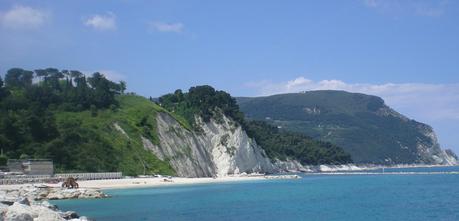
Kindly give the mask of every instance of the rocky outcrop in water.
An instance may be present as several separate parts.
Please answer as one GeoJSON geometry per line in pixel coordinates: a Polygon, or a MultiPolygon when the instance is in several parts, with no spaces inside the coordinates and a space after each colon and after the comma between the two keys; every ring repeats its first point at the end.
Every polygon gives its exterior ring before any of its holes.
{"type": "Polygon", "coordinates": [[[89,189],[70,189],[52,188],[29,186],[22,186],[18,188],[5,188],[0,190],[0,221],[62,221],[66,220],[81,221],[89,220],[86,217],[80,216],[76,213],[72,211],[63,212],[59,211],[57,207],[49,203],[46,199],[64,199],[87,198],[104,198],[108,196],[100,191],[89,189]]]}
{"type": "Polygon", "coordinates": [[[7,205],[0,202],[0,220],[5,221],[63,221],[67,220],[78,221],[85,221],[89,220],[86,217],[82,216],[81,217],[73,211],[61,212],[55,207],[50,207],[47,201],[40,202],[36,201],[31,202],[22,200],[24,201],[15,202],[11,205],[7,205]]]}
{"type": "Polygon", "coordinates": [[[51,188],[47,187],[25,186],[21,186],[17,188],[8,188],[0,189],[0,201],[13,202],[20,198],[26,198],[31,201],[42,200],[49,200],[72,199],[97,198],[105,198],[110,197],[99,190],[81,188],[77,189],[73,189],[51,188]]]}

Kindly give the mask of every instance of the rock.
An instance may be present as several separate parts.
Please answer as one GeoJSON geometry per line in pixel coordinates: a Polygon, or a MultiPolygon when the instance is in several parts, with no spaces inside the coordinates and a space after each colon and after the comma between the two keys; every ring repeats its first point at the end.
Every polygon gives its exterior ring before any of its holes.
{"type": "Polygon", "coordinates": [[[61,212],[61,217],[63,217],[63,218],[68,220],[71,219],[75,219],[79,218],[79,215],[74,211],[67,211],[62,213],[61,212]]]}
{"type": "MultiPolygon", "coordinates": [[[[3,209],[7,209],[10,205],[5,204],[1,203],[0,204],[0,210],[3,209]]],[[[12,205],[12,204],[11,203],[11,205],[12,205]]]]}
{"type": "Polygon", "coordinates": [[[105,198],[109,196],[107,195],[102,192],[98,190],[90,189],[52,189],[49,193],[46,198],[50,200],[68,199],[85,198],[105,198]]]}
{"type": "Polygon", "coordinates": [[[13,205],[14,201],[0,201],[0,204],[8,205],[9,206],[13,205]]]}
{"type": "Polygon", "coordinates": [[[34,199],[37,200],[47,199],[47,197],[50,191],[50,188],[39,188],[41,189],[37,189],[37,191],[35,193],[34,199]]]}
{"type": "Polygon", "coordinates": [[[23,186],[17,189],[6,189],[0,190],[0,221],[58,221],[71,220],[80,221],[89,220],[85,217],[79,217],[77,213],[72,211],[62,212],[58,210],[57,206],[53,205],[47,201],[38,201],[36,200],[51,199],[62,199],[85,198],[103,198],[108,196],[99,190],[91,189],[67,189],[31,186],[23,186]]]}
{"type": "Polygon", "coordinates": [[[0,221],[1,221],[5,220],[3,219],[4,215],[7,211],[8,209],[8,205],[4,204],[0,204],[0,221]]]}
{"type": "Polygon", "coordinates": [[[300,179],[301,177],[297,175],[268,175],[270,176],[265,176],[266,179],[300,179]]]}
{"type": "Polygon", "coordinates": [[[59,209],[58,208],[56,205],[51,204],[47,201],[43,201],[41,204],[41,206],[42,206],[55,211],[59,209]]]}
{"type": "Polygon", "coordinates": [[[65,219],[57,212],[47,208],[43,207],[39,207],[38,210],[38,217],[33,221],[64,221],[65,219]]]}
{"type": "Polygon", "coordinates": [[[18,203],[30,206],[30,202],[28,198],[23,198],[21,199],[20,199],[17,201],[18,203]]]}
{"type": "Polygon", "coordinates": [[[16,203],[9,207],[4,215],[4,221],[33,221],[33,215],[31,207],[24,204],[16,203]]]}

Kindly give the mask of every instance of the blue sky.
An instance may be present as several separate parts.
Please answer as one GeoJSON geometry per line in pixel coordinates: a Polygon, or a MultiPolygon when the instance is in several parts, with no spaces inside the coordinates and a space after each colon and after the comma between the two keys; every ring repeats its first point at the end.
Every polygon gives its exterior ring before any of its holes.
{"type": "Polygon", "coordinates": [[[145,96],[155,97],[179,88],[186,89],[194,85],[208,84],[237,96],[251,96],[319,89],[338,89],[378,95],[383,97],[389,105],[408,116],[432,125],[439,134],[441,145],[459,150],[459,141],[455,135],[459,128],[459,1],[393,0],[306,1],[139,1],[19,1],[1,0],[0,5],[0,74],[12,67],[22,67],[28,69],[51,67],[81,70],[87,72],[101,71],[111,79],[127,81],[129,90],[145,96]]]}

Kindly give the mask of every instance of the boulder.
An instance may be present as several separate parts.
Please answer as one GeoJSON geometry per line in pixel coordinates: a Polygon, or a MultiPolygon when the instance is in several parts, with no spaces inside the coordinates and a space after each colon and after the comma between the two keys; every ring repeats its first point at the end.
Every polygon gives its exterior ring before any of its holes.
{"type": "Polygon", "coordinates": [[[80,217],[79,216],[75,211],[68,211],[61,213],[61,215],[64,219],[68,220],[72,219],[76,219],[80,217]]]}
{"type": "Polygon", "coordinates": [[[47,201],[43,201],[41,204],[41,206],[42,206],[46,208],[50,209],[54,211],[57,211],[58,209],[59,208],[55,205],[51,204],[47,201]]]}
{"type": "Polygon", "coordinates": [[[33,221],[33,215],[31,207],[24,204],[16,203],[9,207],[4,215],[4,221],[33,221]]]}
{"type": "Polygon", "coordinates": [[[57,212],[47,208],[40,206],[40,208],[38,210],[38,217],[33,221],[64,221],[65,219],[57,212]]]}
{"type": "Polygon", "coordinates": [[[5,204],[0,204],[0,221],[3,221],[4,220],[4,216],[7,211],[9,206],[5,204]]]}
{"type": "Polygon", "coordinates": [[[17,202],[21,204],[30,206],[30,202],[28,198],[22,198],[17,201],[17,202]]]}

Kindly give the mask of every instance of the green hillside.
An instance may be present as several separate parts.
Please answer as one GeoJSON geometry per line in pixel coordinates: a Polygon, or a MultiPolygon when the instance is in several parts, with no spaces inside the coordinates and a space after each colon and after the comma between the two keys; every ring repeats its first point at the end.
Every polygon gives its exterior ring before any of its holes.
{"type": "Polygon", "coordinates": [[[317,139],[330,142],[344,148],[351,155],[354,162],[361,163],[414,163],[424,161],[420,157],[416,147],[418,143],[434,146],[433,140],[425,135],[424,130],[430,130],[429,126],[407,119],[386,106],[381,98],[375,96],[339,91],[312,91],[304,93],[285,94],[253,98],[238,98],[238,104],[248,119],[263,120],[287,130],[299,132],[317,139]]]}
{"type": "Polygon", "coordinates": [[[279,129],[260,121],[245,120],[243,115],[238,106],[235,99],[225,92],[216,90],[210,86],[205,85],[190,88],[188,92],[184,93],[180,90],[175,91],[175,93],[162,96],[158,100],[162,106],[178,116],[182,116],[185,120],[187,125],[192,125],[193,129],[199,131],[199,127],[195,121],[195,116],[201,116],[204,121],[209,121],[211,118],[218,121],[222,119],[222,113],[227,117],[231,118],[237,123],[242,126],[250,137],[255,139],[258,144],[263,148],[271,159],[285,160],[290,159],[296,160],[305,165],[330,164],[343,164],[352,162],[350,155],[341,148],[328,142],[320,142],[302,134],[279,130],[279,129]]]}
{"type": "Polygon", "coordinates": [[[75,70],[61,70],[50,68],[31,71],[13,67],[5,74],[4,81],[0,77],[0,147],[2,151],[1,162],[8,158],[12,159],[23,158],[37,159],[41,158],[52,159],[58,172],[92,172],[121,171],[126,175],[151,174],[174,174],[175,172],[168,162],[160,160],[150,151],[145,149],[142,142],[142,137],[148,138],[153,144],[160,145],[156,124],[156,117],[159,112],[166,112],[176,119],[185,129],[201,134],[199,126],[195,121],[197,115],[207,122],[211,119],[218,121],[225,115],[244,128],[264,148],[271,159],[295,159],[305,164],[317,164],[321,163],[334,164],[351,162],[350,156],[339,147],[325,142],[318,142],[307,136],[278,130],[266,124],[252,121],[246,121],[234,98],[224,91],[217,91],[209,86],[192,87],[186,94],[179,90],[163,96],[159,99],[162,106],[145,98],[131,94],[125,94],[126,82],[112,82],[99,73],[86,76],[75,70]]]}
{"type": "Polygon", "coordinates": [[[141,136],[147,137],[154,142],[159,143],[155,131],[155,118],[157,111],[166,111],[147,99],[137,96],[124,94],[125,82],[115,83],[108,80],[101,74],[95,73],[88,78],[77,71],[58,70],[51,68],[40,70],[31,71],[15,68],[8,71],[3,82],[0,77],[0,147],[7,158],[48,158],[53,160],[57,171],[83,171],[87,172],[108,171],[121,171],[127,175],[159,173],[166,174],[175,174],[167,162],[161,161],[148,151],[144,149],[141,140],[141,136]],[[115,128],[115,123],[122,127],[128,136],[124,135],[115,128]],[[33,79],[39,81],[33,84],[33,79]]]}
{"type": "MultiPolygon", "coordinates": [[[[111,168],[106,166],[101,166],[97,168],[92,167],[102,162],[110,162],[112,170],[121,171],[125,174],[129,175],[144,174],[174,174],[174,172],[167,162],[162,161],[149,151],[144,149],[140,136],[148,137],[153,143],[158,144],[159,140],[155,131],[155,127],[156,123],[155,118],[157,111],[166,111],[154,103],[143,97],[132,95],[119,95],[115,98],[119,103],[119,108],[114,110],[110,109],[98,110],[95,116],[91,111],[73,112],[56,112],[56,121],[60,131],[65,131],[68,124],[74,124],[80,130],[87,131],[86,137],[81,138],[88,140],[99,139],[106,143],[106,147],[99,145],[81,149],[77,154],[81,160],[77,160],[74,164],[69,164],[65,162],[60,163],[65,166],[65,170],[98,171],[106,171],[111,168]],[[115,129],[115,122],[124,130],[128,137],[124,135],[119,131],[115,129]]],[[[60,159],[55,159],[55,162],[59,163],[60,159]]],[[[68,142],[64,145],[68,146],[68,142]]]]}

